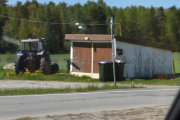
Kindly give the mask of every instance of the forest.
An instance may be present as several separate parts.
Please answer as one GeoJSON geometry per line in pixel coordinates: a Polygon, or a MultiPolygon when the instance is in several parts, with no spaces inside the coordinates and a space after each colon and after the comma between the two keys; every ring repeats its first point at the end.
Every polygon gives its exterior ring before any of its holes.
{"type": "Polygon", "coordinates": [[[141,6],[132,6],[124,8],[121,7],[121,3],[119,1],[119,7],[111,7],[106,4],[103,0],[99,0],[96,2],[89,0],[83,5],[78,3],[70,6],[65,2],[59,2],[59,5],[52,2],[41,4],[35,0],[27,1],[23,4],[17,1],[16,5],[8,5],[6,0],[0,0],[0,54],[7,53],[14,53],[20,49],[20,40],[24,39],[33,38],[46,38],[46,47],[49,52],[53,54],[65,53],[69,53],[69,47],[70,43],[64,40],[65,34],[110,34],[110,17],[113,17],[114,21],[114,34],[119,36],[120,32],[120,22],[122,26],[122,36],[129,38],[133,38],[133,40],[138,40],[149,41],[155,43],[174,45],[176,51],[180,51],[180,8],[177,8],[174,6],[165,9],[162,7],[157,8],[152,6],[148,8],[141,6]]]}

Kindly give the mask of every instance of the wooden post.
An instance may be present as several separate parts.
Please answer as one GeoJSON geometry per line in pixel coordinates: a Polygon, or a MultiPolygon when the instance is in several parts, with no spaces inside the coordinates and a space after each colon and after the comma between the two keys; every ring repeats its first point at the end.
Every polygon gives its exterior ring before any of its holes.
{"type": "Polygon", "coordinates": [[[174,59],[173,61],[173,69],[174,75],[176,73],[175,70],[174,59]]]}
{"type": "Polygon", "coordinates": [[[93,52],[94,48],[93,43],[91,45],[91,57],[92,55],[91,60],[91,77],[93,77],[93,68],[94,70],[93,66],[94,62],[93,64],[94,60],[94,50],[93,52]]]}
{"type": "Polygon", "coordinates": [[[122,36],[122,23],[119,23],[120,27],[120,36],[122,36]]]}

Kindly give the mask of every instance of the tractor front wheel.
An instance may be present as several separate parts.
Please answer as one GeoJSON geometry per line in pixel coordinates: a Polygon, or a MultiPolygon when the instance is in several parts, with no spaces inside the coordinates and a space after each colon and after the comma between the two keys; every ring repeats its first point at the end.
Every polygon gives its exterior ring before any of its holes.
{"type": "Polygon", "coordinates": [[[57,73],[59,71],[59,67],[57,63],[53,63],[51,66],[51,73],[57,73]]]}

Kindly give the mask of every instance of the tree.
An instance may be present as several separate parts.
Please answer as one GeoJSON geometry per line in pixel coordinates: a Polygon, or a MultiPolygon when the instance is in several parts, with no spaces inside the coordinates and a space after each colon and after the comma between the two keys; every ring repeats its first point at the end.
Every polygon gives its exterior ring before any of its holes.
{"type": "Polygon", "coordinates": [[[164,14],[164,10],[161,6],[160,8],[158,8],[155,17],[156,15],[157,21],[157,25],[156,23],[157,27],[157,32],[158,36],[157,41],[160,42],[165,43],[166,42],[165,33],[165,26],[166,22],[165,24],[166,20],[165,22],[166,16],[164,14]]]}
{"type": "Polygon", "coordinates": [[[148,9],[142,6],[139,6],[137,9],[137,29],[136,27],[137,31],[137,39],[143,40],[147,40],[148,39],[147,24],[148,18],[147,13],[148,15],[148,9]]]}
{"type": "Polygon", "coordinates": [[[124,21],[125,19],[124,25],[123,23],[124,29],[125,29],[123,35],[124,33],[124,36],[132,38],[136,38],[137,40],[137,17],[136,19],[137,12],[137,8],[135,6],[131,6],[129,9],[129,7],[125,8],[124,15],[124,21]]]}
{"type": "Polygon", "coordinates": [[[157,18],[155,16],[155,8],[151,6],[150,11],[149,9],[148,14],[147,18],[148,16],[147,23],[147,27],[148,41],[155,42],[158,37],[157,27],[156,23],[157,25],[157,18]]]}
{"type": "MultiPolygon", "coordinates": [[[[124,16],[124,12],[122,8],[121,8],[118,10],[117,11],[115,14],[114,22],[117,23],[121,23],[122,26],[121,27],[122,27],[121,30],[124,30],[124,18],[123,20],[124,16]]],[[[115,36],[116,35],[120,35],[120,28],[120,24],[118,25],[114,25],[115,36]]],[[[124,33],[123,31],[122,33],[124,33]]]]}
{"type": "Polygon", "coordinates": [[[0,0],[0,5],[5,6],[7,5],[5,4],[9,1],[7,0],[0,0]]]}

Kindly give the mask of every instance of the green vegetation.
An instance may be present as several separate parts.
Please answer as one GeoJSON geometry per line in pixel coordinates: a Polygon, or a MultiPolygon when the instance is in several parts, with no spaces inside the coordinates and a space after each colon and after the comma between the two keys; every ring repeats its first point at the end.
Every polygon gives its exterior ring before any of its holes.
{"type": "Polygon", "coordinates": [[[145,85],[160,86],[180,86],[180,78],[176,78],[174,79],[168,79],[170,80],[166,79],[147,79],[149,80],[143,79],[136,79],[129,81],[125,81],[117,82],[117,84],[131,85],[132,83],[133,82],[135,86],[138,85],[142,86],[140,85],[145,85]]]}
{"type": "Polygon", "coordinates": [[[16,55],[14,54],[7,53],[5,54],[0,54],[0,67],[5,65],[9,63],[13,63],[15,59],[16,55]]]}
{"type": "Polygon", "coordinates": [[[85,76],[80,77],[75,75],[69,75],[65,73],[67,71],[63,70],[62,71],[55,74],[45,75],[38,71],[34,72],[35,73],[25,72],[24,74],[20,74],[18,77],[13,70],[2,70],[2,72],[0,74],[0,79],[13,80],[41,80],[46,81],[44,80],[51,81],[58,81],[73,82],[98,82],[98,79],[92,79],[91,77],[85,76]]]}
{"type": "MultiPolygon", "coordinates": [[[[0,40],[0,53],[12,52],[13,53],[19,49],[19,41],[23,38],[46,38],[47,50],[51,53],[59,54],[60,53],[69,53],[70,42],[64,42],[65,34],[110,34],[110,27],[105,24],[109,24],[110,17],[114,17],[114,23],[122,22],[122,30],[123,36],[155,43],[163,43],[171,45],[175,45],[175,49],[180,52],[180,34],[179,30],[180,18],[179,16],[180,12],[180,8],[177,8],[174,6],[165,9],[162,7],[154,7],[152,6],[147,8],[142,6],[132,6],[124,8],[121,8],[121,3],[117,3],[120,7],[111,7],[106,4],[103,0],[99,0],[96,2],[88,0],[85,4],[82,5],[78,3],[73,5],[68,5],[64,2],[60,2],[57,4],[51,1],[48,3],[40,4],[37,0],[27,1],[23,4],[22,2],[17,1],[17,5],[7,5],[7,0],[0,0],[0,40]],[[83,29],[78,29],[78,27],[74,24],[78,22],[81,24],[83,29]],[[90,25],[95,24],[97,25],[90,25]]],[[[119,24],[114,24],[114,35],[120,35],[119,28],[120,30],[119,24]]]]}
{"type": "Polygon", "coordinates": [[[175,73],[180,73],[180,53],[176,52],[175,51],[172,55],[172,60],[174,60],[175,69],[175,73]]]}
{"type": "Polygon", "coordinates": [[[10,89],[0,90],[0,96],[11,95],[22,95],[37,94],[45,94],[60,93],[68,93],[83,92],[94,91],[99,90],[103,90],[118,89],[124,89],[137,88],[139,87],[131,86],[133,87],[123,86],[109,86],[107,85],[105,86],[100,87],[96,86],[89,86],[85,88],[77,88],[71,89],[73,88],[57,89],[26,89],[28,88],[22,89],[10,89]]]}
{"type": "Polygon", "coordinates": [[[33,120],[37,118],[28,117],[24,117],[26,118],[21,118],[15,120],[33,120]]]}
{"type": "MultiPolygon", "coordinates": [[[[66,65],[67,63],[65,59],[69,58],[70,56],[70,54],[52,54],[50,55],[51,61],[51,65],[53,63],[57,63],[58,64],[60,69],[62,70],[66,70],[66,65]]],[[[2,67],[7,64],[10,63],[14,63],[16,56],[16,54],[13,54],[8,53],[4,54],[0,54],[0,67],[2,67]]]]}
{"type": "Polygon", "coordinates": [[[70,58],[70,54],[52,54],[51,56],[50,54],[51,61],[51,65],[53,63],[57,63],[59,65],[59,69],[64,70],[66,70],[67,66],[66,67],[67,63],[66,59],[69,58],[70,58]]]}
{"type": "MultiPolygon", "coordinates": [[[[3,80],[3,79],[8,80],[34,80],[51,81],[56,81],[73,82],[78,82],[95,83],[100,83],[99,79],[92,79],[91,77],[85,76],[85,75],[81,77],[74,75],[69,75],[65,73],[67,71],[63,70],[62,72],[55,73],[57,74],[45,75],[43,74],[38,71],[34,73],[26,72],[23,74],[18,75],[20,76],[16,76],[15,72],[11,70],[2,70],[2,72],[0,72],[0,79],[3,80]]],[[[132,81],[134,82],[134,85],[153,85],[157,86],[159,85],[176,86],[180,86],[180,78],[177,78],[173,79],[161,79],[163,80],[157,79],[136,79],[132,80],[128,81],[117,81],[117,84],[120,85],[132,85],[132,81]]],[[[107,85],[113,84],[113,80],[112,82],[106,82],[107,85]]]]}

